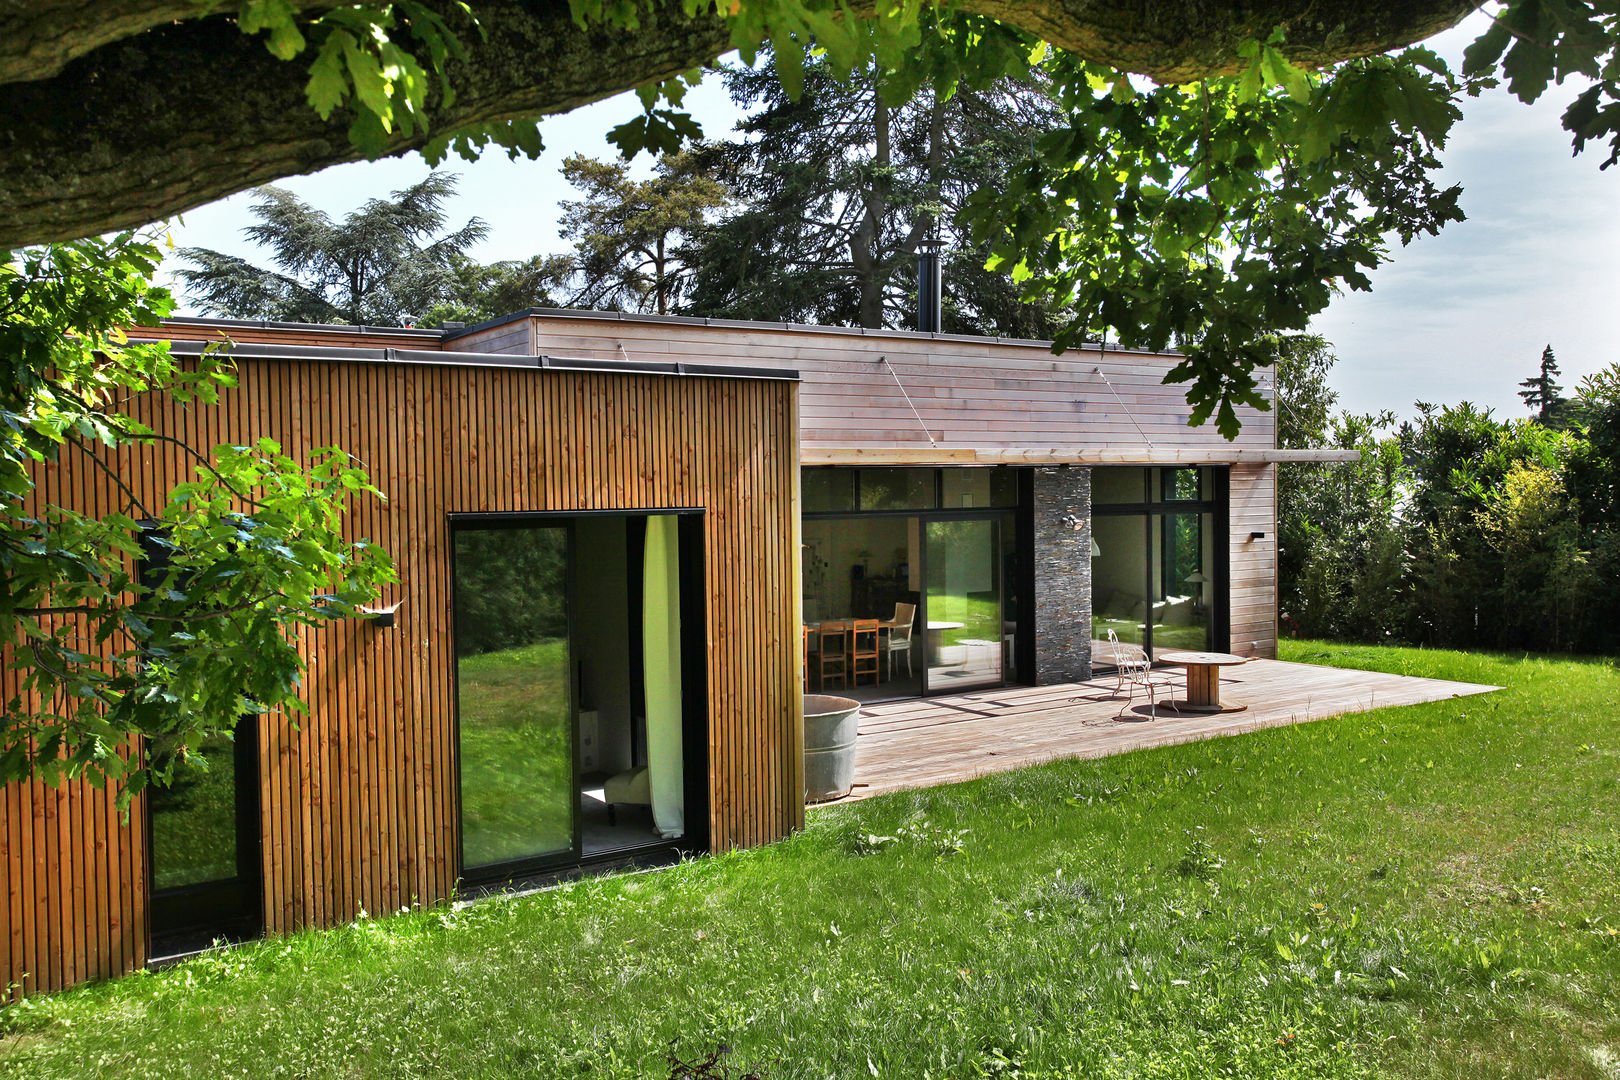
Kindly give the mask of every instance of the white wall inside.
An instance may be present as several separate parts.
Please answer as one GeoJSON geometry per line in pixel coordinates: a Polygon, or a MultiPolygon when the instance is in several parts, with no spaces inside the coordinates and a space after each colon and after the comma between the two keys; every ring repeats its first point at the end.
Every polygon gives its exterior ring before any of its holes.
{"type": "Polygon", "coordinates": [[[918,530],[916,518],[807,519],[803,526],[806,567],[805,618],[809,621],[852,617],[853,607],[851,566],[862,565],[867,576],[892,578],[902,565],[906,565],[909,588],[920,588],[920,560],[918,556],[918,530]]]}

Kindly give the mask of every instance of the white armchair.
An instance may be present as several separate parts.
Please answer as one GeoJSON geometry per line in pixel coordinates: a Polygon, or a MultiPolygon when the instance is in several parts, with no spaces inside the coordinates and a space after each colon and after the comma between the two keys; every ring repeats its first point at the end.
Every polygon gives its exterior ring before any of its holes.
{"type": "Polygon", "coordinates": [[[895,677],[895,664],[897,657],[903,658],[908,678],[912,675],[912,650],[916,605],[900,602],[896,606],[894,617],[883,626],[888,630],[884,646],[888,661],[888,675],[891,680],[895,677]]]}

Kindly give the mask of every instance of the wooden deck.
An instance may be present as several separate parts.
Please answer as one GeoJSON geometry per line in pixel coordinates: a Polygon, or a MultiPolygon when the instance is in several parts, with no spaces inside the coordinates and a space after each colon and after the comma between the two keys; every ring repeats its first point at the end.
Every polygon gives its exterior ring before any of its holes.
{"type": "MultiPolygon", "coordinates": [[[[848,801],[904,789],[940,785],[1059,759],[1100,757],[1139,749],[1236,734],[1382,707],[1415,704],[1493,691],[1499,687],[1257,659],[1222,672],[1222,699],[1249,705],[1245,711],[1206,715],[1162,711],[1156,720],[1150,719],[1146,696],[1139,691],[1136,704],[1117,719],[1125,697],[1115,695],[1113,675],[1078,684],[1011,688],[864,707],[860,723],[854,789],[848,801]]],[[[1173,695],[1182,697],[1180,675],[1172,668],[1173,695]]]]}

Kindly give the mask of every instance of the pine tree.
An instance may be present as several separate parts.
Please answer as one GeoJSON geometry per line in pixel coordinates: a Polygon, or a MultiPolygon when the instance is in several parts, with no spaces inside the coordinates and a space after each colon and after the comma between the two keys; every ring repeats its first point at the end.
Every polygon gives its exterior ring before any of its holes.
{"type": "Polygon", "coordinates": [[[450,262],[455,281],[452,297],[421,308],[420,327],[437,327],[449,320],[474,323],[536,307],[569,307],[575,275],[574,261],[570,256],[557,254],[538,254],[524,260],[504,260],[484,265],[464,255],[456,255],[450,262]]]}
{"type": "Polygon", "coordinates": [[[881,74],[871,66],[846,81],[824,58],[805,65],[802,92],[793,100],[770,69],[729,68],[724,77],[734,101],[743,108],[763,107],[738,125],[745,141],[711,147],[737,200],[737,209],[703,232],[695,258],[695,282],[685,310],[700,315],[870,327],[910,327],[915,292],[914,265],[919,242],[933,235],[945,240],[942,320],[945,331],[1049,338],[1054,325],[1046,309],[1022,302],[1018,285],[1006,274],[984,270],[988,252],[968,247],[955,229],[955,214],[969,195],[982,187],[1005,187],[1012,165],[1028,157],[1038,136],[1060,125],[1040,75],[1015,64],[943,91],[929,77],[941,39],[926,32],[910,73],[881,74]],[[897,77],[920,81],[916,94],[893,94],[897,77]]]}
{"type": "Polygon", "coordinates": [[[488,226],[475,216],[459,230],[440,236],[447,218],[442,205],[455,193],[456,176],[434,172],[417,184],[393,193],[389,199],[372,199],[337,222],[284,189],[272,186],[260,188],[252,212],[260,221],[243,232],[271,252],[276,269],[260,267],[238,257],[199,247],[181,248],[180,255],[198,267],[177,272],[189,295],[205,313],[227,317],[324,323],[393,324],[454,299],[458,286],[456,259],[488,234],[488,226]]]}
{"type": "Polygon", "coordinates": [[[687,290],[689,277],[682,242],[702,226],[708,214],[728,204],[727,189],[708,172],[708,159],[683,152],[658,158],[653,178],[642,181],[631,179],[626,161],[602,162],[576,154],[565,160],[562,171],[566,179],[586,196],[582,200],[563,203],[562,237],[575,240],[580,285],[569,306],[624,308],[667,315],[687,290]]]}
{"type": "Polygon", "coordinates": [[[1548,343],[1542,353],[1538,375],[1522,381],[1520,385],[1525,388],[1518,392],[1527,408],[1537,413],[1537,420],[1546,427],[1563,427],[1569,399],[1560,396],[1561,386],[1555,379],[1560,372],[1552,347],[1548,343]]]}

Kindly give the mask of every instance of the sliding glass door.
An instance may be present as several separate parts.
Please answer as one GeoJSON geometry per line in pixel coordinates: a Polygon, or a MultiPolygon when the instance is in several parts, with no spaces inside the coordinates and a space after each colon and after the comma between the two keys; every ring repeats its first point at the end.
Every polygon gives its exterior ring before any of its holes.
{"type": "Polygon", "coordinates": [[[1180,512],[1152,516],[1155,537],[1153,583],[1155,623],[1152,628],[1153,654],[1176,650],[1204,651],[1212,647],[1212,608],[1207,599],[1215,584],[1213,573],[1206,573],[1204,568],[1213,566],[1213,515],[1206,513],[1180,512]]]}
{"type": "Polygon", "coordinates": [[[570,642],[569,564],[570,532],[567,526],[525,523],[519,527],[459,528],[455,530],[455,633],[460,753],[462,872],[477,877],[575,852],[579,846],[570,642]]]}
{"type": "Polygon", "coordinates": [[[1215,471],[1209,468],[1100,468],[1093,470],[1092,573],[1093,664],[1107,666],[1114,662],[1107,636],[1111,630],[1120,642],[1138,644],[1152,656],[1171,650],[1205,650],[1222,646],[1218,613],[1224,609],[1225,552],[1219,540],[1225,519],[1215,471]]]}
{"type": "Polygon", "coordinates": [[[704,846],[708,786],[701,512],[610,513],[459,515],[453,519],[453,629],[456,660],[462,877],[473,883],[509,880],[630,851],[704,846]]]}
{"type": "Polygon", "coordinates": [[[872,468],[814,467],[803,470],[802,576],[804,625],[802,638],[807,690],[874,701],[961,691],[1018,681],[1020,594],[1028,589],[1027,536],[1020,527],[1023,480],[1009,468],[872,468]],[[858,668],[854,634],[862,621],[877,621],[877,665],[858,668]]]}
{"type": "Polygon", "coordinates": [[[1003,628],[1004,624],[1000,520],[990,519],[936,520],[925,522],[927,684],[930,691],[964,689],[1003,682],[1003,628]]]}

